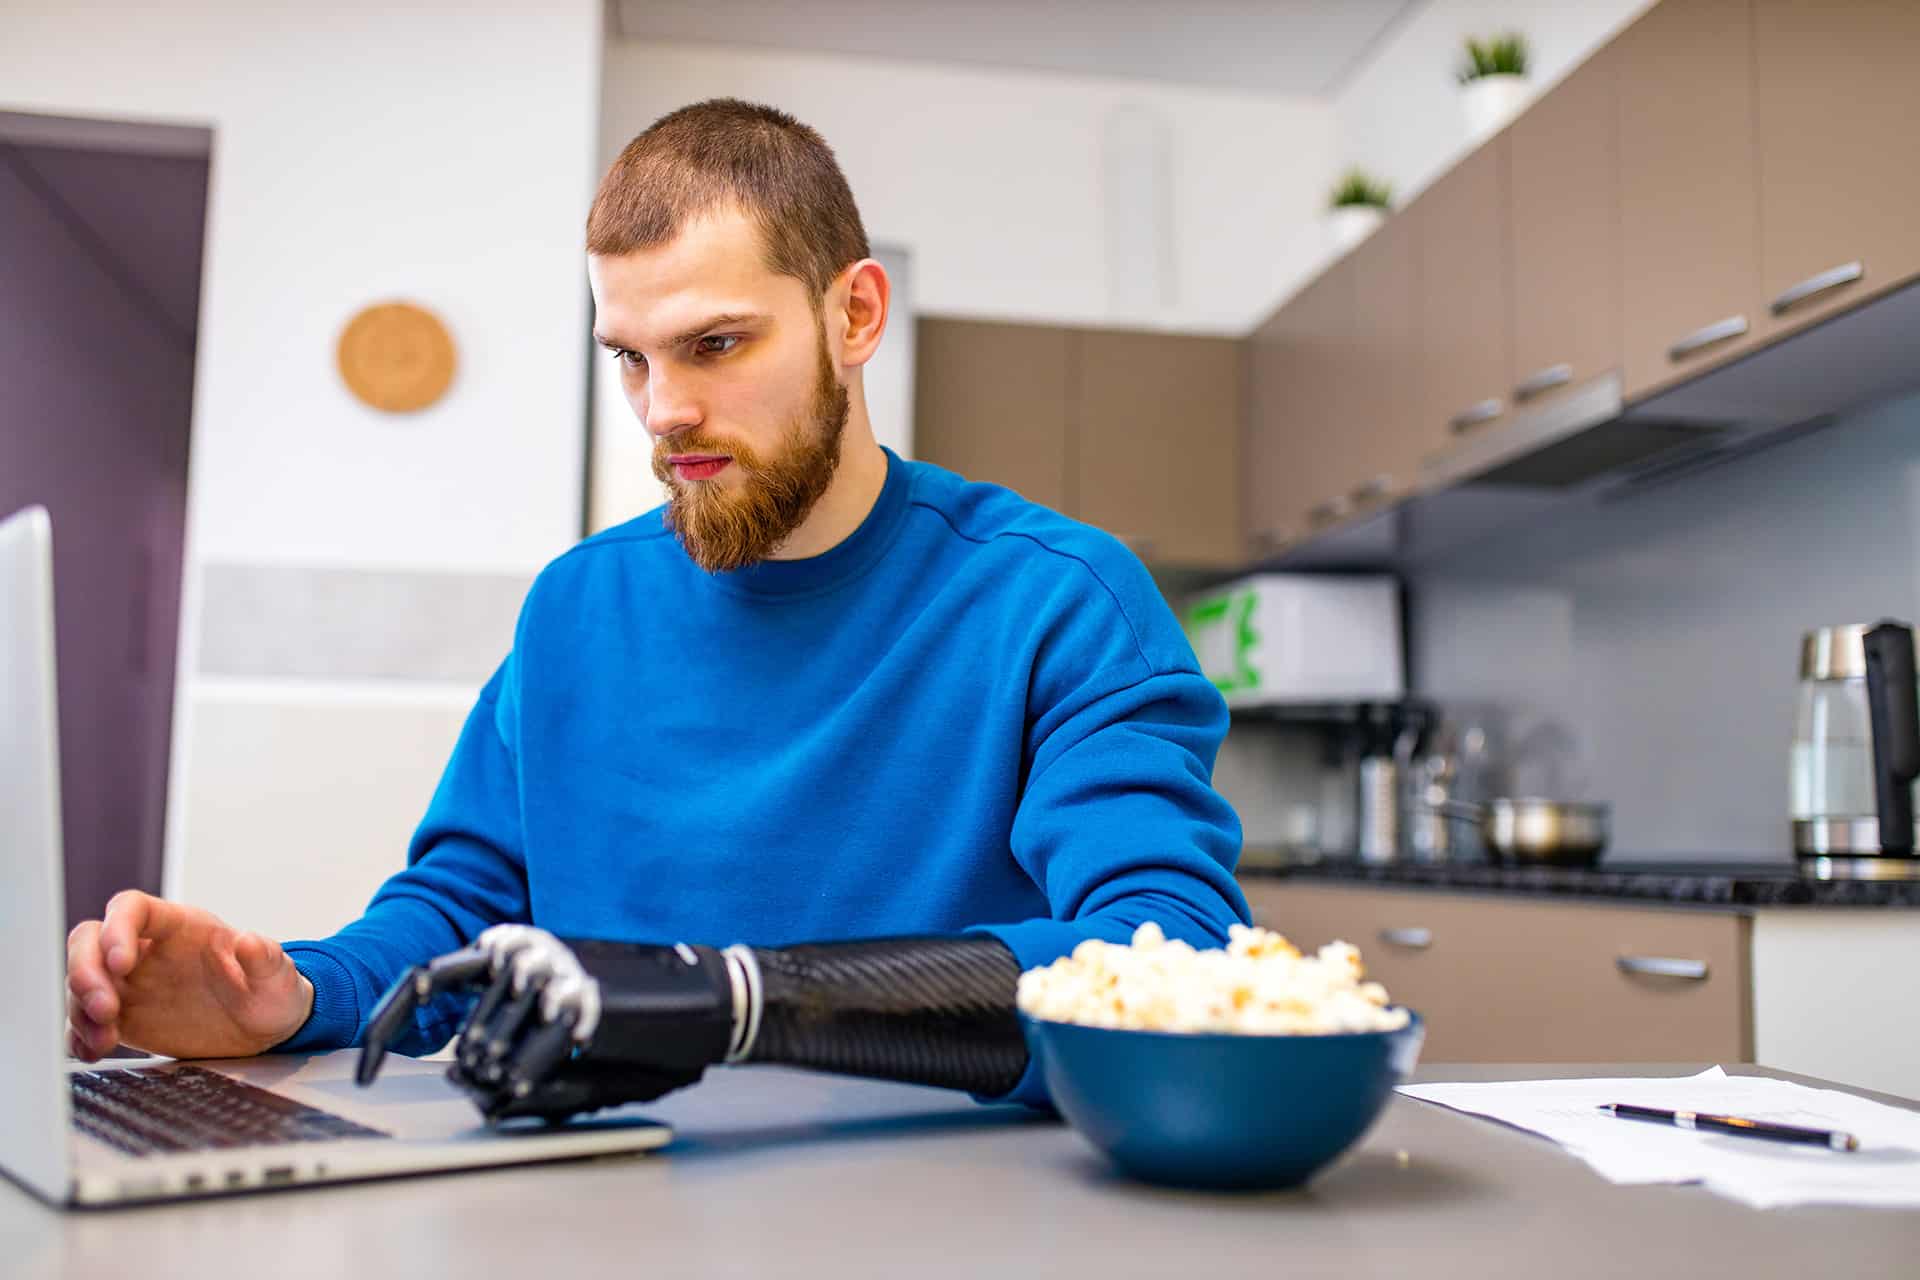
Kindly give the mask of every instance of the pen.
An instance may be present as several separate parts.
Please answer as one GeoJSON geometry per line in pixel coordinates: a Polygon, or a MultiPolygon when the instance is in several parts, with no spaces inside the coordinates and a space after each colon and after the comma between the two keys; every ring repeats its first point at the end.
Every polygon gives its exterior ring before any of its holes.
{"type": "Polygon", "coordinates": [[[1860,1144],[1855,1136],[1842,1132],[1813,1129],[1731,1116],[1685,1111],[1673,1111],[1620,1103],[1601,1104],[1599,1109],[1620,1118],[1662,1123],[1693,1130],[1703,1130],[1787,1142],[1821,1145],[1839,1151],[1857,1151],[1860,1144]]]}

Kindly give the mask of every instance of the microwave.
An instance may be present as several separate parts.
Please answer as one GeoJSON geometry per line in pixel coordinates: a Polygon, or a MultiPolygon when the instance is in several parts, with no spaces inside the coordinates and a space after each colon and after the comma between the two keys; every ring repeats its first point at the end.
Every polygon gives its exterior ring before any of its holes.
{"type": "Polygon", "coordinates": [[[1257,574],[1212,588],[1185,601],[1180,618],[1203,672],[1232,707],[1383,701],[1397,701],[1405,695],[1405,674],[1400,583],[1391,575],[1277,574],[1257,574]]]}

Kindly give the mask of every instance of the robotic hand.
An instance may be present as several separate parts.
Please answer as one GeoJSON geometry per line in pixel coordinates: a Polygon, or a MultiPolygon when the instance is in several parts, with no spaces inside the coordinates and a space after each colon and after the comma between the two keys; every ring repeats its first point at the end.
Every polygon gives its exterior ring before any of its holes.
{"type": "Polygon", "coordinates": [[[699,1080],[709,1064],[768,1062],[962,1089],[996,1097],[1012,1088],[1026,1067],[1027,1056],[1013,1007],[1020,966],[1002,942],[981,937],[884,939],[768,950],[561,940],[538,928],[507,924],[485,930],[473,946],[413,968],[390,989],[373,1012],[356,1075],[362,1085],[374,1080],[389,1045],[409,1028],[418,1007],[451,990],[481,992],[459,1033],[449,1079],[469,1093],[489,1123],[526,1115],[557,1124],[574,1114],[656,1097],[699,1080]]]}
{"type": "Polygon", "coordinates": [[[733,961],[711,948],[644,946],[583,940],[567,942],[529,926],[501,925],[483,931],[473,946],[413,968],[388,991],[372,1015],[355,1078],[363,1085],[375,1079],[389,1044],[410,1029],[416,1009],[449,990],[472,989],[481,993],[458,1034],[455,1059],[447,1077],[469,1094],[489,1122],[532,1115],[556,1123],[575,1113],[654,1098],[698,1080],[707,1066],[725,1060],[734,1046],[733,961]]]}

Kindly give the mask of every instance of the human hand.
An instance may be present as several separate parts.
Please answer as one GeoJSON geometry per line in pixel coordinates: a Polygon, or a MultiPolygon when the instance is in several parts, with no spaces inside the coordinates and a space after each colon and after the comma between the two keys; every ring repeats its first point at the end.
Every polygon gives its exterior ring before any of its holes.
{"type": "Polygon", "coordinates": [[[238,931],[204,909],[172,902],[137,891],[124,891],[111,898],[101,920],[84,920],[68,936],[68,1051],[87,1062],[99,1059],[118,1043],[176,1058],[241,1057],[262,1053],[299,1030],[311,1011],[314,990],[277,943],[256,933],[238,931]]]}

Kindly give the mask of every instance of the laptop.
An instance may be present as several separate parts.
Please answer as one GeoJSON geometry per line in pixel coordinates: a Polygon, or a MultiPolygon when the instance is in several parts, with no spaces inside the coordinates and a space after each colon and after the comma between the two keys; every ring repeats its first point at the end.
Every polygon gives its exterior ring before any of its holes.
{"type": "Polygon", "coordinates": [[[390,1056],[381,1076],[365,1090],[352,1082],[358,1051],[187,1062],[150,1058],[82,1063],[66,1058],[64,869],[61,832],[50,518],[43,507],[31,507],[0,522],[0,961],[9,994],[0,1003],[0,1170],[54,1204],[97,1206],[650,1150],[670,1140],[669,1127],[624,1110],[557,1129],[539,1124],[488,1128],[464,1094],[443,1078],[444,1062],[390,1056]]]}

